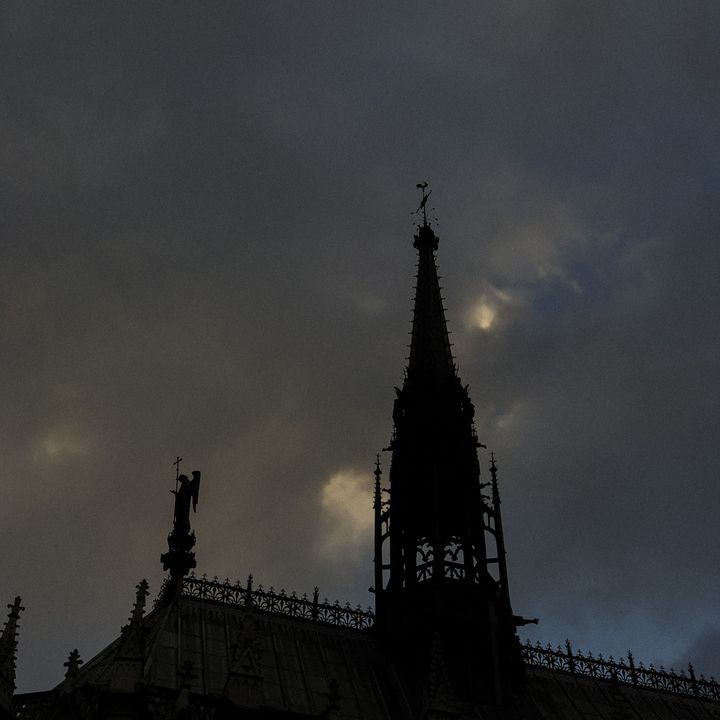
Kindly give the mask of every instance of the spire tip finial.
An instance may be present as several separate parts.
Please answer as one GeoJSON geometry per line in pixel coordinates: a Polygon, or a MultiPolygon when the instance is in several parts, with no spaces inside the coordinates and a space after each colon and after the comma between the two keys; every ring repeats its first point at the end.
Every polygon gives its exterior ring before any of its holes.
{"type": "Polygon", "coordinates": [[[422,211],[422,227],[428,227],[426,204],[430,194],[431,194],[432,190],[426,191],[428,184],[425,180],[424,182],[416,184],[416,188],[421,190],[421,195],[422,195],[420,204],[417,209],[413,214],[419,215],[422,211]]]}

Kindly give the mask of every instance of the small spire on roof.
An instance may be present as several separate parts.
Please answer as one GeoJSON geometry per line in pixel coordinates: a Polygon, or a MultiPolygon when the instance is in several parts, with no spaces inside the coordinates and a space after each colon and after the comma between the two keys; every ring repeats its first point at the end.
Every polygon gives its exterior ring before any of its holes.
{"type": "Polygon", "coordinates": [[[10,710],[11,696],[15,689],[16,653],[19,615],[25,608],[21,606],[21,599],[18,595],[12,604],[7,606],[10,610],[7,621],[0,636],[0,680],[5,680],[0,685],[0,709],[10,710]]]}
{"type": "Polygon", "coordinates": [[[500,502],[499,490],[497,476],[497,470],[498,470],[495,459],[494,452],[490,451],[491,462],[489,468],[491,475],[491,480],[493,499],[496,511],[500,512],[498,509],[500,502]]]}
{"type": "Polygon", "coordinates": [[[72,678],[76,677],[83,661],[80,657],[78,649],[76,648],[69,653],[68,660],[63,664],[67,669],[65,674],[65,678],[72,678]]]}
{"type": "Polygon", "coordinates": [[[379,452],[376,456],[376,462],[374,471],[375,483],[375,490],[374,494],[375,498],[375,505],[379,507],[378,503],[380,502],[381,496],[381,481],[382,473],[380,461],[380,455],[379,452]]]}
{"type": "Polygon", "coordinates": [[[142,579],[136,587],[136,597],[135,602],[130,620],[130,623],[136,625],[140,623],[144,615],[146,600],[149,593],[149,585],[146,579],[142,579]]]}

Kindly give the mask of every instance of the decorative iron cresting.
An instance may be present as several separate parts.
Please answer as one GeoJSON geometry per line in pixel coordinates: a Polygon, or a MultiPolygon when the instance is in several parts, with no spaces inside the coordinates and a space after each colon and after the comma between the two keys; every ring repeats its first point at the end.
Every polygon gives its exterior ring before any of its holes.
{"type": "MultiPolygon", "coordinates": [[[[679,673],[636,662],[631,652],[625,660],[616,660],[611,656],[606,659],[601,655],[585,654],[572,648],[570,643],[566,642],[565,648],[539,645],[528,641],[521,645],[523,661],[527,666],[566,673],[570,675],[617,682],[623,685],[649,689],[720,704],[720,684],[712,677],[708,680],[702,675],[696,676],[692,665],[688,665],[688,671],[679,673]]],[[[317,587],[312,597],[271,589],[265,590],[261,585],[253,588],[252,575],[245,584],[192,575],[182,578],[182,594],[186,597],[212,601],[239,607],[250,607],[265,612],[341,627],[363,630],[370,629],[376,617],[371,609],[364,610],[359,606],[354,608],[349,604],[342,605],[337,601],[331,603],[326,599],[320,602],[317,587]]],[[[161,588],[158,600],[163,596],[161,588]]]]}
{"type": "Polygon", "coordinates": [[[616,661],[611,655],[607,660],[601,655],[594,657],[592,653],[585,655],[573,649],[568,641],[564,648],[543,647],[538,643],[534,645],[527,641],[521,648],[524,662],[528,666],[562,672],[572,675],[614,681],[624,685],[652,689],[682,696],[713,702],[720,703],[720,685],[712,676],[709,681],[702,675],[696,677],[693,666],[689,664],[687,674],[683,672],[666,671],[662,666],[658,669],[652,665],[645,667],[642,662],[636,665],[632,653],[628,653],[627,660],[616,661]]]}
{"type": "Polygon", "coordinates": [[[211,580],[204,576],[200,578],[192,574],[182,579],[182,596],[213,601],[233,606],[252,607],[260,611],[323,623],[336,626],[362,630],[372,627],[374,620],[374,614],[370,608],[364,610],[359,606],[353,608],[349,603],[343,606],[337,601],[331,603],[326,599],[320,602],[317,587],[311,598],[304,594],[300,597],[294,592],[287,594],[284,589],[277,592],[272,588],[265,591],[261,585],[254,589],[251,576],[246,584],[223,582],[215,578],[211,580]]]}

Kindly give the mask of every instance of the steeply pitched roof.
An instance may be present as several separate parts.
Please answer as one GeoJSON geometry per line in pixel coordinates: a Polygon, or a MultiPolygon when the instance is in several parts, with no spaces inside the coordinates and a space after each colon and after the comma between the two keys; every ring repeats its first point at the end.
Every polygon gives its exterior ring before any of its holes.
{"type": "MultiPolygon", "coordinates": [[[[189,578],[185,580],[188,592],[176,599],[162,602],[142,620],[142,660],[133,671],[138,675],[125,686],[128,691],[136,684],[177,693],[187,683],[190,697],[210,696],[223,697],[241,707],[270,709],[310,716],[320,715],[336,704],[333,718],[390,718],[384,699],[394,691],[389,686],[390,668],[375,646],[369,632],[342,624],[362,625],[367,613],[324,603],[315,603],[316,617],[312,618],[313,600],[272,594],[286,614],[268,612],[243,602],[233,603],[212,598],[221,584],[189,578]]],[[[81,686],[108,689],[112,687],[119,671],[131,660],[123,650],[130,627],[121,636],[54,690],[59,694],[81,686]]],[[[272,595],[260,589],[252,592],[262,601],[272,595]]],[[[239,586],[225,586],[231,595],[239,586]]]]}
{"type": "MultiPolygon", "coordinates": [[[[339,720],[398,720],[410,718],[398,678],[369,624],[371,617],[367,612],[293,596],[186,577],[184,595],[160,603],[140,621],[140,664],[132,665],[132,644],[127,644],[129,625],[120,637],[50,692],[16,696],[15,705],[19,718],[63,718],[73,693],[97,693],[107,701],[122,672],[139,673],[137,678],[114,696],[143,697],[142,703],[166,702],[175,714],[181,705],[231,707],[233,717],[324,717],[339,720]]],[[[595,659],[527,645],[523,649],[528,680],[503,709],[457,707],[440,713],[446,718],[523,718],[527,720],[720,720],[720,688],[716,683],[600,659],[595,659]]]]}

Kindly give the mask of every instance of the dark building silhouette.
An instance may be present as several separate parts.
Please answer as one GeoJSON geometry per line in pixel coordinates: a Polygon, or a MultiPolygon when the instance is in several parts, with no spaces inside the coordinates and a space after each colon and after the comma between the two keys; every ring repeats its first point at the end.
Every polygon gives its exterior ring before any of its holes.
{"type": "Polygon", "coordinates": [[[321,601],[316,590],[312,597],[262,590],[252,580],[232,585],[189,575],[195,564],[190,516],[199,499],[200,473],[178,477],[173,526],[162,561],[169,574],[151,609],[147,610],[148,584],[139,582],[131,615],[120,636],[85,664],[74,649],[67,658],[65,678],[51,691],[13,695],[20,598],[15,599],[0,639],[0,720],[16,717],[25,720],[199,720],[325,718],[329,720],[576,719],[720,719],[720,686],[693,673],[674,674],[636,664],[632,656],[621,662],[575,654],[570,645],[555,649],[519,644],[516,627],[531,621],[514,614],[510,602],[496,462],[491,454],[488,481],[482,483],[472,401],[459,376],[451,351],[435,261],[438,239],[424,214],[427,195],[423,186],[422,221],[413,240],[419,256],[410,356],[402,388],[396,388],[388,488],[384,486],[379,460],[375,470],[375,612],[321,601]]]}

